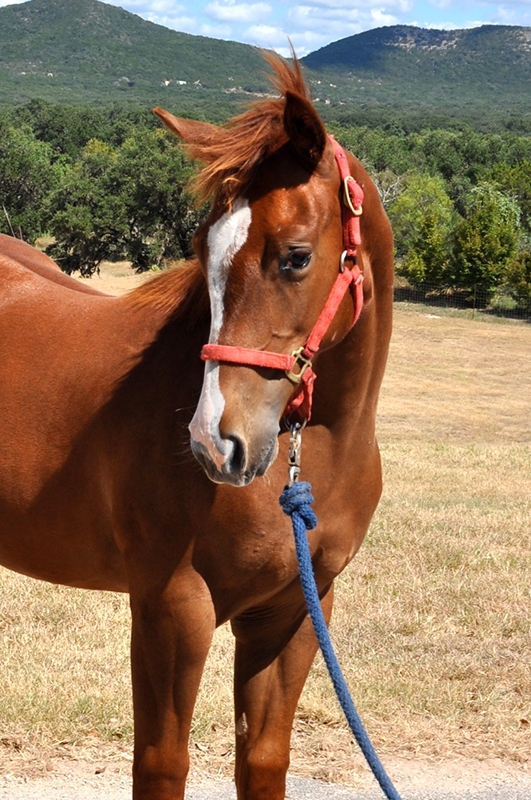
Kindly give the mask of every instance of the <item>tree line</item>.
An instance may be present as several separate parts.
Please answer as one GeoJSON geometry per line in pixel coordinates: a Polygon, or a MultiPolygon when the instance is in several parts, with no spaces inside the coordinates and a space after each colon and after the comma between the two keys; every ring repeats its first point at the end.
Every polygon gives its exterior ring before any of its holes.
{"type": "Polygon", "coordinates": [[[105,111],[89,108],[68,108],[33,100],[29,105],[0,117],[0,230],[32,242],[45,235],[53,239],[47,250],[65,272],[91,275],[103,260],[129,259],[138,271],[191,255],[191,237],[204,212],[196,208],[187,187],[194,166],[148,112],[120,107],[105,111]]]}
{"type": "Polygon", "coordinates": [[[531,138],[511,133],[485,134],[466,129],[457,132],[440,129],[406,134],[399,130],[339,129],[335,133],[343,143],[360,157],[376,182],[394,230],[398,274],[408,279],[413,287],[426,283],[445,289],[479,290],[491,297],[491,303],[507,311],[520,305],[527,307],[531,298],[531,138]]]}
{"type": "MultiPolygon", "coordinates": [[[[48,251],[66,272],[93,273],[102,260],[127,259],[140,271],[191,254],[191,235],[206,211],[195,206],[187,187],[194,167],[147,109],[119,106],[103,108],[62,106],[35,100],[25,106],[0,113],[0,230],[32,241],[46,234],[54,240],[48,251]]],[[[442,129],[408,132],[395,123],[376,127],[328,125],[341,143],[360,158],[377,184],[394,229],[398,272],[414,286],[427,282],[446,289],[483,289],[507,308],[529,303],[531,296],[531,137],[511,132],[488,134],[467,129],[442,129]]]]}

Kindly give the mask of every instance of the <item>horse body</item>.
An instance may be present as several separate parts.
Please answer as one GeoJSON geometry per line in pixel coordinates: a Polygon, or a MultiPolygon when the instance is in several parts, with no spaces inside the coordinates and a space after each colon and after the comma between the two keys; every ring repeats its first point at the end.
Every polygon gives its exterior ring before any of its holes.
{"type": "MultiPolygon", "coordinates": [[[[160,276],[119,299],[77,290],[78,284],[2,237],[6,258],[0,258],[0,415],[3,425],[0,459],[0,560],[6,567],[57,583],[130,592],[132,614],[132,662],[135,723],[134,800],[182,799],[188,765],[187,744],[195,697],[215,626],[230,619],[235,637],[236,782],[239,800],[283,799],[293,714],[316,648],[300,587],[290,524],[279,508],[278,496],[286,481],[288,432],[278,427],[293,386],[277,371],[208,362],[204,368],[198,355],[207,340],[287,353],[302,340],[318,314],[337,273],[341,248],[340,190],[336,167],[309,102],[285,88],[283,98],[268,108],[268,132],[277,124],[276,140],[268,133],[253,167],[232,199],[218,193],[209,219],[195,237],[198,261],[160,276]]],[[[376,403],[390,336],[392,288],[392,237],[376,191],[360,164],[350,159],[352,174],[366,189],[359,257],[366,299],[360,320],[349,333],[353,298],[346,296],[329,330],[315,368],[317,375],[312,418],[304,433],[303,476],[313,484],[319,527],[308,536],[325,615],[331,612],[333,581],[359,548],[381,493],[380,461],[374,432],[376,403]]],[[[214,127],[177,119],[160,111],[166,125],[190,142],[212,151],[214,127]]],[[[299,74],[291,77],[279,67],[285,81],[302,92],[299,74]]]]}
{"type": "Polygon", "coordinates": [[[4,565],[43,579],[90,587],[119,588],[109,584],[109,572],[119,572],[124,587],[123,571],[114,542],[108,504],[99,494],[97,462],[101,457],[97,441],[98,413],[115,388],[112,382],[128,369],[128,340],[121,338],[120,320],[114,312],[114,300],[101,296],[90,296],[35,273],[30,260],[29,268],[5,257],[0,264],[0,278],[3,288],[0,298],[0,350],[1,375],[0,412],[3,422],[0,468],[0,555],[4,565]]]}
{"type": "Polygon", "coordinates": [[[55,262],[45,254],[29,245],[23,241],[0,233],[0,257],[6,265],[10,260],[15,263],[22,263],[34,272],[60,285],[72,288],[76,291],[88,294],[102,294],[92,287],[83,284],[64,274],[55,262]]]}

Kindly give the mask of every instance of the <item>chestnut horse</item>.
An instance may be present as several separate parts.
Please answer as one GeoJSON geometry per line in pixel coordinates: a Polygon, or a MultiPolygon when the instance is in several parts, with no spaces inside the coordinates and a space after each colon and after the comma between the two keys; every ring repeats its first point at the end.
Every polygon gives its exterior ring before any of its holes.
{"type": "MultiPolygon", "coordinates": [[[[271,57],[281,97],[262,101],[221,128],[156,112],[203,164],[198,189],[212,198],[211,214],[195,235],[196,261],[161,275],[121,297],[111,297],[81,286],[28,246],[2,236],[0,263],[0,562],[8,568],[52,583],[129,593],[132,613],[132,664],[135,734],[133,789],[134,800],[175,800],[183,797],[188,767],[188,741],[193,707],[215,627],[230,619],[235,639],[236,782],[239,800],[284,799],[293,716],[317,647],[300,588],[290,522],[279,507],[278,496],[285,483],[288,433],[280,423],[294,386],[281,370],[199,359],[205,342],[288,354],[300,346],[317,319],[339,271],[343,247],[341,181],[331,143],[309,99],[298,67],[271,57]]],[[[317,362],[312,418],[304,433],[303,477],[313,483],[319,525],[308,537],[325,617],[331,614],[333,581],[360,547],[381,493],[381,475],[374,416],[391,333],[393,238],[376,189],[360,163],[348,155],[349,170],[365,192],[358,259],[363,278],[364,310],[351,330],[355,301],[348,291],[327,330],[317,362]]]]}

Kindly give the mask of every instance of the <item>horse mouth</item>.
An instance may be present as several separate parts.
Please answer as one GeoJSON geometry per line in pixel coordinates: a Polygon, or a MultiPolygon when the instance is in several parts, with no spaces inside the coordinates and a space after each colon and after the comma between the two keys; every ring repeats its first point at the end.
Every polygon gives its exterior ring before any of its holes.
{"type": "Polygon", "coordinates": [[[278,453],[278,440],[275,438],[259,452],[258,457],[250,461],[245,456],[245,452],[239,443],[233,442],[231,451],[222,464],[215,463],[208,450],[203,444],[191,439],[191,448],[194,456],[203,469],[208,478],[213,482],[219,484],[225,484],[237,487],[244,487],[250,484],[255,478],[263,476],[275,460],[278,453]]]}

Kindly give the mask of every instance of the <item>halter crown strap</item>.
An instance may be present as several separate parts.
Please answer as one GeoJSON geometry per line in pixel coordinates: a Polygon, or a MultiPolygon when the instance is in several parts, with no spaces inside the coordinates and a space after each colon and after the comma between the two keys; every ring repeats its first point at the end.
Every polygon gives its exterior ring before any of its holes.
{"type": "Polygon", "coordinates": [[[351,175],[346,154],[334,138],[329,135],[340,174],[343,194],[342,211],[343,239],[344,250],[341,256],[339,273],[320,315],[302,347],[290,354],[277,353],[233,346],[214,344],[203,345],[201,359],[282,370],[297,389],[284,413],[288,415],[295,410],[303,420],[310,420],[313,386],[316,375],[313,369],[313,360],[330,325],[348,289],[353,289],[355,310],[351,328],[356,324],[362,311],[363,301],[363,276],[356,260],[356,248],[361,243],[360,226],[360,216],[362,212],[363,190],[351,175]],[[346,259],[352,260],[352,268],[346,267],[346,259]]]}
{"type": "Polygon", "coordinates": [[[344,193],[342,210],[343,226],[343,235],[345,248],[348,257],[354,258],[356,254],[356,247],[361,244],[360,219],[363,210],[362,206],[364,197],[363,189],[350,174],[350,170],[346,153],[333,136],[329,134],[329,139],[333,147],[336,160],[340,174],[344,193]]]}

